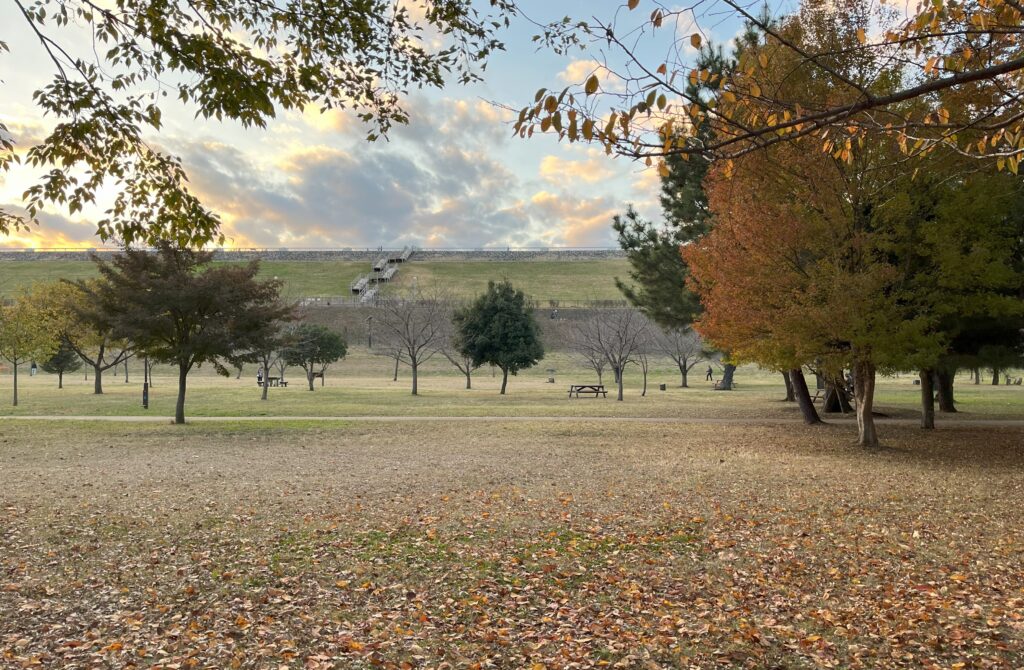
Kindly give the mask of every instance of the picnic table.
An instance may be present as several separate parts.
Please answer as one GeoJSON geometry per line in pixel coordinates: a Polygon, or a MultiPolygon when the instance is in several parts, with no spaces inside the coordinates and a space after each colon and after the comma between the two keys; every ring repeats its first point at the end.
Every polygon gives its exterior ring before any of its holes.
{"type": "Polygon", "coordinates": [[[607,398],[607,392],[602,384],[591,384],[589,385],[571,385],[569,389],[569,398],[575,397],[579,398],[581,394],[586,395],[593,395],[596,399],[600,394],[607,398]]]}
{"type": "MultiPolygon", "coordinates": [[[[280,377],[272,377],[267,377],[268,386],[273,387],[287,387],[288,383],[287,381],[280,377]]],[[[263,386],[261,383],[259,385],[263,386]]]]}

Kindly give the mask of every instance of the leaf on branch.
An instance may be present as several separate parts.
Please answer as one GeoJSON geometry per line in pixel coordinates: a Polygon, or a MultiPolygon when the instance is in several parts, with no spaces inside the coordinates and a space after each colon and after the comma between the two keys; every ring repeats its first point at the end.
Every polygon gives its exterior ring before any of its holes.
{"type": "Polygon", "coordinates": [[[587,79],[585,86],[585,92],[588,96],[596,93],[599,87],[599,81],[597,75],[593,74],[587,79]]]}
{"type": "Polygon", "coordinates": [[[701,47],[702,41],[701,34],[695,33],[690,37],[690,43],[693,48],[698,49],[701,47]]]}

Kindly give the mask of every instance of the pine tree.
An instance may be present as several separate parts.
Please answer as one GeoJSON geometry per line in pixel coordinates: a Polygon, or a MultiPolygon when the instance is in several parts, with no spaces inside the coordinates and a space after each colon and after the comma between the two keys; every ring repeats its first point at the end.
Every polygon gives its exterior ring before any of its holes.
{"type": "Polygon", "coordinates": [[[41,365],[42,369],[49,373],[58,375],[58,388],[63,389],[63,374],[66,372],[73,372],[79,370],[82,366],[82,360],[66,340],[62,339],[58,349],[53,355],[41,365]]]}
{"type": "MultiPolygon", "coordinates": [[[[681,330],[689,328],[702,309],[698,298],[686,285],[688,268],[679,251],[682,247],[698,240],[708,233],[712,224],[703,182],[711,164],[706,158],[698,154],[693,156],[670,155],[665,160],[666,170],[662,173],[660,201],[665,221],[662,227],[643,219],[630,205],[625,215],[614,217],[613,227],[630,263],[630,283],[616,278],[616,284],[627,300],[663,328],[681,330]]],[[[701,50],[698,67],[713,74],[706,82],[690,82],[686,90],[691,97],[697,98],[712,85],[714,78],[733,66],[734,62],[724,56],[720,48],[708,46],[701,50]]],[[[691,142],[700,144],[711,132],[706,124],[699,128],[691,142]]],[[[720,388],[730,388],[735,367],[728,364],[720,388]]],[[[756,36],[745,35],[740,44],[748,40],[756,40],[756,36]]]]}

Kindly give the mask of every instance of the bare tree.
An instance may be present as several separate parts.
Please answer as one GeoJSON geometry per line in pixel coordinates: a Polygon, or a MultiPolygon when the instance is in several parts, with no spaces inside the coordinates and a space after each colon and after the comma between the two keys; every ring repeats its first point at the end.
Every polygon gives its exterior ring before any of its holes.
{"type": "Polygon", "coordinates": [[[445,325],[445,332],[442,337],[440,351],[445,358],[465,377],[467,390],[472,388],[472,373],[482,365],[474,363],[472,357],[465,353],[459,342],[456,330],[450,318],[445,325]]]}
{"type": "Polygon", "coordinates": [[[641,397],[645,397],[647,392],[649,367],[651,355],[659,351],[658,331],[648,317],[641,312],[647,322],[645,327],[635,355],[633,361],[641,370],[643,382],[641,397]]]}
{"type": "Polygon", "coordinates": [[[588,333],[589,329],[587,325],[590,320],[581,323],[577,322],[574,326],[570,338],[570,345],[575,354],[581,366],[594,371],[597,375],[599,384],[603,384],[603,373],[608,364],[608,360],[604,352],[595,345],[588,333]]]}
{"type": "Polygon", "coordinates": [[[676,328],[659,331],[656,336],[656,342],[658,350],[673,360],[681,375],[681,387],[688,388],[688,374],[690,370],[708,357],[708,352],[700,336],[689,327],[685,328],[676,328]]]}
{"type": "Polygon", "coordinates": [[[591,350],[600,352],[614,372],[617,386],[617,400],[623,401],[623,371],[628,364],[636,362],[635,357],[643,350],[645,341],[649,333],[649,322],[637,309],[609,309],[597,311],[592,318],[581,322],[576,328],[575,339],[591,350]]]}
{"type": "Polygon", "coordinates": [[[634,360],[641,369],[643,380],[643,384],[641,396],[645,398],[648,384],[649,360],[649,354],[645,351],[641,351],[636,356],[634,360]]]}
{"type": "Polygon", "coordinates": [[[379,302],[379,322],[389,344],[388,349],[396,352],[396,371],[398,362],[409,364],[412,374],[412,395],[418,395],[418,368],[441,350],[445,343],[451,319],[449,301],[437,291],[427,294],[414,290],[402,295],[385,298],[379,302]]]}

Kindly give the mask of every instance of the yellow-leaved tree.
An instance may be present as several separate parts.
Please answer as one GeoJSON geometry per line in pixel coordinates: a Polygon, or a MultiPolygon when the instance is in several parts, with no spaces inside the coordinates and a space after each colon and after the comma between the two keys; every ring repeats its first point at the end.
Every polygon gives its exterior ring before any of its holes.
{"type": "Polygon", "coordinates": [[[45,320],[41,316],[40,312],[27,294],[24,294],[13,304],[0,307],[0,356],[12,365],[13,389],[13,405],[17,406],[19,402],[18,389],[18,372],[19,366],[30,361],[46,359],[54,353],[58,347],[58,340],[49,329],[45,320]]]}

